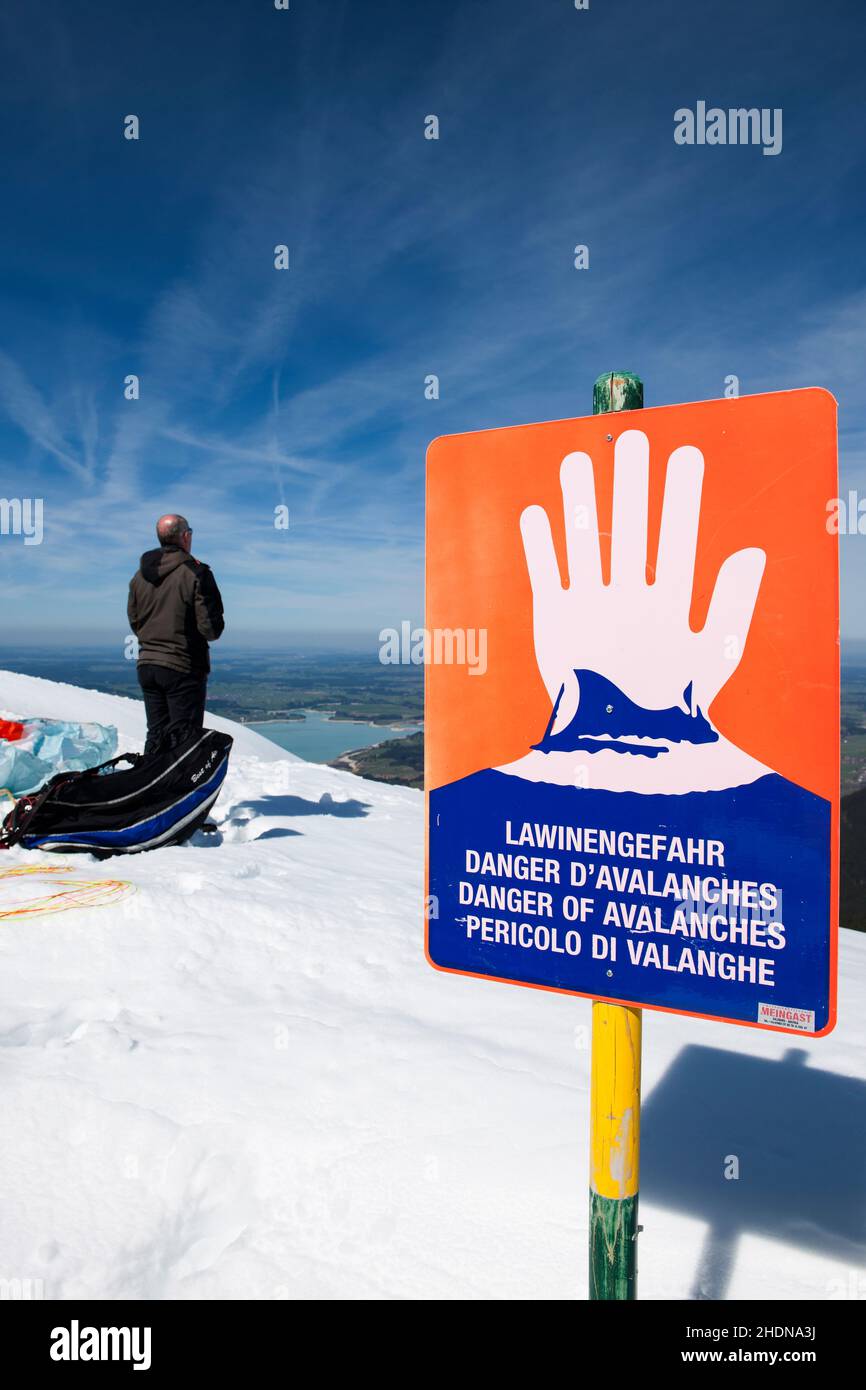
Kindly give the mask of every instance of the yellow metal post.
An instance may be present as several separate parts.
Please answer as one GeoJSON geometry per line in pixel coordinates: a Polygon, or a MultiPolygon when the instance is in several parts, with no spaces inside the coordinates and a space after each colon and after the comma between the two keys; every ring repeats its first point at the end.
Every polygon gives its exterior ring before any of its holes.
{"type": "Polygon", "coordinates": [[[640,1142],[641,1010],[594,1000],[592,1007],[591,1107],[590,1128],[590,1298],[602,1300],[632,1299],[636,1297],[636,1256],[640,1142]]]}
{"type": "MultiPolygon", "coordinates": [[[[640,1107],[642,1014],[639,1009],[594,1000],[592,1007],[590,1154],[589,1297],[593,1300],[631,1300],[637,1297],[637,1253],[640,1137],[640,1107]]],[[[640,379],[629,373],[605,373],[594,383],[593,414],[643,407],[643,388],[640,379]]]]}

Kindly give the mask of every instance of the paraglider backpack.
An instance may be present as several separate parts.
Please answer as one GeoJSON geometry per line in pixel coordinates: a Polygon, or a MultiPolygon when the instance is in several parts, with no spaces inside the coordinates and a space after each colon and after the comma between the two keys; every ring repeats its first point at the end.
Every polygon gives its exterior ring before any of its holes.
{"type": "Polygon", "coordinates": [[[0,828],[0,849],[19,844],[28,849],[89,852],[99,857],[148,850],[185,841],[204,823],[218,795],[227,771],[232,737],[214,730],[200,730],[174,748],[146,756],[126,753],[87,771],[57,774],[39,790],[19,798],[0,828]]]}

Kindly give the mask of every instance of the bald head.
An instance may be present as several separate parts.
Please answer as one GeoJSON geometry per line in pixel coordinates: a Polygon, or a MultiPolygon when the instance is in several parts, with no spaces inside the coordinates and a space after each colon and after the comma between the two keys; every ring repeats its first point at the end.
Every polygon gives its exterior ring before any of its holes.
{"type": "Polygon", "coordinates": [[[157,536],[162,546],[171,545],[179,545],[188,550],[191,540],[191,529],[186,518],[178,514],[166,514],[159,519],[156,525],[157,536]]]}

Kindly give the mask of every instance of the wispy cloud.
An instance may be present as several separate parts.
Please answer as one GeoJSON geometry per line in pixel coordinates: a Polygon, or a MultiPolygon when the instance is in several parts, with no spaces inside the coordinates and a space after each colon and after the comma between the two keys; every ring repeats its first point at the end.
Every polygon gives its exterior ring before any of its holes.
{"type": "MultiPolygon", "coordinates": [[[[65,469],[86,485],[93,482],[92,471],[87,462],[75,452],[74,446],[69,443],[50,408],[39,391],[9,354],[0,349],[0,409],[8,418],[37,448],[49,454],[65,469]]],[[[87,454],[89,434],[86,434],[82,453],[87,454]]]]}

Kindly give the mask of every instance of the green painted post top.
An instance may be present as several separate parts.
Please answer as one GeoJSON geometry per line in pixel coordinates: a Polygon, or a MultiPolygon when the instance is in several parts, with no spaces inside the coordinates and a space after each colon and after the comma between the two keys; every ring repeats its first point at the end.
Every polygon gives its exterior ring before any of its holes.
{"type": "Polygon", "coordinates": [[[605,372],[596,379],[593,389],[593,414],[607,413],[642,408],[644,403],[643,396],[643,382],[637,375],[627,372],[605,372]]]}

